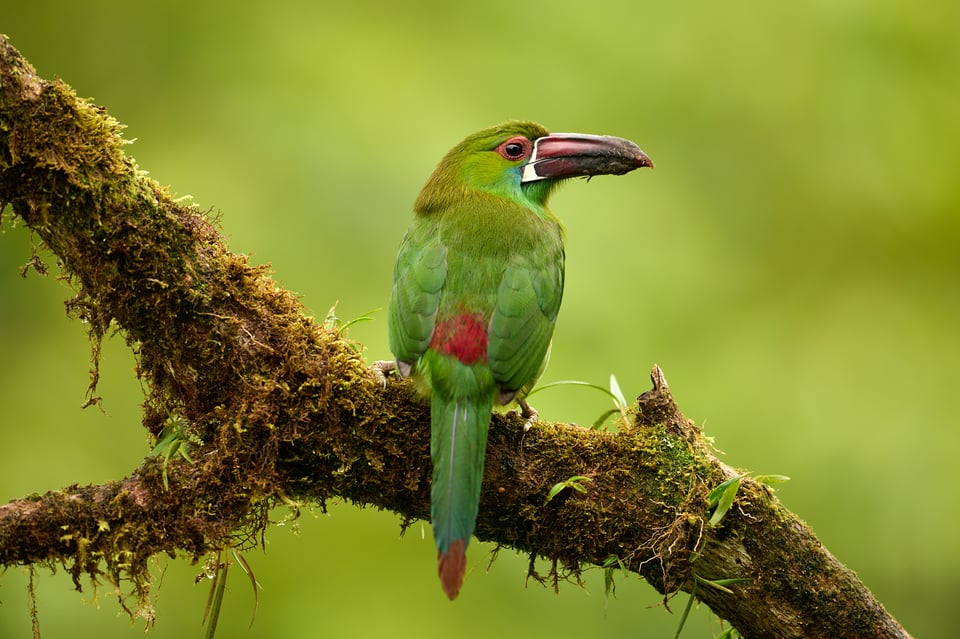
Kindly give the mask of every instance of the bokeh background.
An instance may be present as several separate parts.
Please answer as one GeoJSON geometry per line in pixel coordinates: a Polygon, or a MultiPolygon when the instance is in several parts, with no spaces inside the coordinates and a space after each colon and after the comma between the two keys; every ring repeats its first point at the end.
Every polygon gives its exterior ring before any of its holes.
{"type": "MultiPolygon", "coordinates": [[[[735,467],[793,477],[777,493],[916,637],[954,637],[960,583],[957,364],[960,359],[960,162],[960,5],[946,0],[911,3],[890,0],[793,3],[749,2],[372,2],[78,2],[34,0],[0,8],[0,27],[45,78],[60,77],[128,126],[129,152],[157,181],[219,213],[233,249],[274,267],[276,278],[321,319],[337,300],[339,316],[350,319],[386,305],[394,253],[420,187],[440,156],[467,133],[505,119],[536,119],[553,130],[613,134],[633,139],[656,160],[656,170],[569,184],[552,201],[567,227],[567,288],[546,380],[577,379],[603,384],[613,372],[628,396],[647,390],[650,365],[662,365],[683,411],[705,428],[735,467]]],[[[397,515],[333,503],[329,513],[306,512],[298,524],[270,528],[266,551],[247,554],[263,589],[252,628],[253,596],[240,570],[233,571],[219,631],[221,637],[597,637],[671,637],[679,616],[664,611],[654,590],[636,578],[618,578],[616,598],[605,598],[600,570],[587,572],[584,587],[564,584],[558,594],[525,579],[526,559],[506,549],[487,571],[490,547],[474,543],[462,598],[451,605],[439,590],[428,526],[416,524],[402,538],[397,515]]],[[[105,410],[82,410],[90,350],[83,327],[62,311],[71,290],[53,276],[19,278],[18,267],[30,258],[31,234],[6,220],[0,235],[0,499],[125,476],[150,448],[138,421],[141,391],[121,336],[105,344],[100,392],[105,410]]],[[[62,571],[37,575],[39,616],[43,637],[134,637],[143,632],[122,613],[109,586],[77,595],[62,571]]],[[[193,585],[200,567],[164,557],[156,561],[156,638],[198,636],[208,585],[193,585]]],[[[0,637],[29,637],[26,572],[13,568],[0,575],[0,637]]],[[[547,390],[535,399],[544,417],[588,423],[608,406],[598,392],[547,390]]],[[[371,359],[388,357],[384,315],[351,329],[371,359]]],[[[710,637],[721,631],[716,619],[700,607],[682,636],[710,637]]]]}

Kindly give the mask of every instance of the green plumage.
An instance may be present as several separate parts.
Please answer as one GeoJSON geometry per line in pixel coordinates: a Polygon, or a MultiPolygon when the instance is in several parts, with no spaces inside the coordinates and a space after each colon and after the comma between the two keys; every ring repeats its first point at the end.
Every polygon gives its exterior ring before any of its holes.
{"type": "Polygon", "coordinates": [[[472,533],[477,515],[487,433],[496,385],[488,367],[480,365],[466,366],[452,358],[429,351],[425,355],[429,369],[436,380],[431,398],[431,455],[433,462],[433,479],[431,487],[431,521],[439,553],[447,553],[451,542],[458,539],[464,540],[464,548],[472,533]]]}
{"type": "Polygon", "coordinates": [[[402,242],[396,262],[388,319],[390,346],[402,374],[411,375],[431,400],[431,454],[432,458],[431,521],[438,552],[441,582],[452,600],[459,590],[465,567],[464,552],[476,524],[491,408],[496,403],[506,403],[530,390],[545,365],[562,294],[564,278],[564,255],[560,222],[545,205],[552,188],[564,177],[629,170],[623,160],[591,155],[586,172],[578,166],[579,155],[566,153],[571,144],[625,142],[616,138],[554,137],[536,123],[511,122],[473,134],[451,150],[443,159],[425,185],[415,205],[415,219],[402,242]],[[567,163],[547,166],[539,173],[529,173],[542,142],[544,158],[567,163]]]}

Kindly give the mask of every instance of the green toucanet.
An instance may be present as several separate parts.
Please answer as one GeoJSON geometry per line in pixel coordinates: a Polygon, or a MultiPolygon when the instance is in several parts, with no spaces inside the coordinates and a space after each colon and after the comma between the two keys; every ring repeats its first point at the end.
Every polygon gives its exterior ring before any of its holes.
{"type": "Polygon", "coordinates": [[[425,184],[414,206],[415,218],[402,241],[396,261],[388,318],[390,347],[401,375],[412,377],[431,399],[431,522],[438,553],[438,570],[443,589],[451,600],[459,593],[466,565],[465,551],[477,519],[488,428],[493,406],[524,398],[545,366],[564,285],[563,231],[558,219],[547,206],[548,197],[562,179],[624,173],[654,164],[633,142],[615,137],[560,133],[552,134],[533,122],[509,122],[472,134],[448,152],[425,184]]]}

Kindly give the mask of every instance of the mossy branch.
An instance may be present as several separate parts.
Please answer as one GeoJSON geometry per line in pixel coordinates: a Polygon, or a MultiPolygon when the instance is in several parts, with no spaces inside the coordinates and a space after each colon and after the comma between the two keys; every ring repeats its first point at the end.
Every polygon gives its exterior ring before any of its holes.
{"type": "MultiPolygon", "coordinates": [[[[429,511],[429,417],[407,383],[390,377],[385,386],[337,332],[306,317],[296,297],[274,284],[267,271],[228,251],[212,220],[196,207],[177,202],[123,153],[122,127],[101,109],[77,98],[66,84],[42,80],[5,38],[0,40],[0,204],[27,225],[58,258],[77,291],[67,310],[89,323],[95,349],[109,328],[118,327],[135,353],[146,391],[143,425],[156,438],[173,423],[194,443],[190,459],[149,457],[125,479],[99,486],[73,487],[0,505],[0,565],[65,565],[80,588],[83,578],[129,581],[140,606],[146,607],[151,582],[146,560],[156,553],[185,553],[194,560],[227,545],[255,545],[265,531],[269,508],[291,500],[323,503],[331,496],[395,511],[407,519],[426,518],[429,511]]],[[[582,566],[618,560],[620,566],[640,574],[662,594],[690,591],[705,580],[745,578],[724,588],[699,587],[697,596],[747,637],[908,637],[856,577],[823,548],[809,529],[777,501],[768,488],[744,477],[735,502],[718,526],[710,526],[707,499],[711,489],[737,473],[717,460],[698,429],[678,411],[659,368],[653,369],[654,388],[637,399],[634,423],[613,434],[543,421],[527,433],[519,416],[495,415],[490,433],[477,536],[551,562],[550,580],[576,575],[582,566]],[[551,486],[572,476],[588,477],[581,491],[563,491],[546,503],[551,486]]]]}

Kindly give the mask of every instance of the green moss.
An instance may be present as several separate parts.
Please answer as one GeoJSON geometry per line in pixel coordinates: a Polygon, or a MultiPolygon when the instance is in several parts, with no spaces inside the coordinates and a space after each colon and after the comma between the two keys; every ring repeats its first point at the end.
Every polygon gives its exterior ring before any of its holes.
{"type": "MultiPolygon", "coordinates": [[[[202,447],[193,464],[183,459],[172,459],[166,473],[160,461],[148,459],[137,472],[137,494],[118,488],[93,525],[61,533],[64,554],[51,553],[49,562],[67,564],[78,588],[85,573],[93,584],[105,576],[112,584],[128,581],[138,609],[149,609],[150,578],[146,560],[167,539],[173,539],[196,560],[209,550],[258,538],[267,524],[266,512],[281,491],[276,468],[279,452],[305,434],[315,413],[336,402],[336,412],[358,413],[373,396],[348,399],[347,386],[364,374],[362,362],[344,340],[307,320],[296,297],[275,285],[263,267],[251,267],[244,256],[229,254],[212,222],[197,208],[176,201],[123,154],[122,127],[99,109],[80,100],[62,83],[42,84],[32,101],[3,93],[0,125],[7,134],[3,148],[0,199],[30,226],[59,259],[76,292],[67,310],[89,327],[93,365],[89,400],[94,403],[101,339],[112,326],[119,327],[137,355],[137,372],[147,390],[144,425],[155,438],[171,417],[180,420],[188,438],[202,447]],[[148,496],[186,517],[131,518],[123,513],[132,501],[148,496]]],[[[42,497],[59,505],[63,521],[83,520],[90,503],[72,500],[76,488],[42,497]]],[[[326,445],[336,425],[316,443],[332,452],[330,463],[348,467],[362,452],[326,445]]],[[[321,502],[331,491],[313,495],[321,502]]]]}

